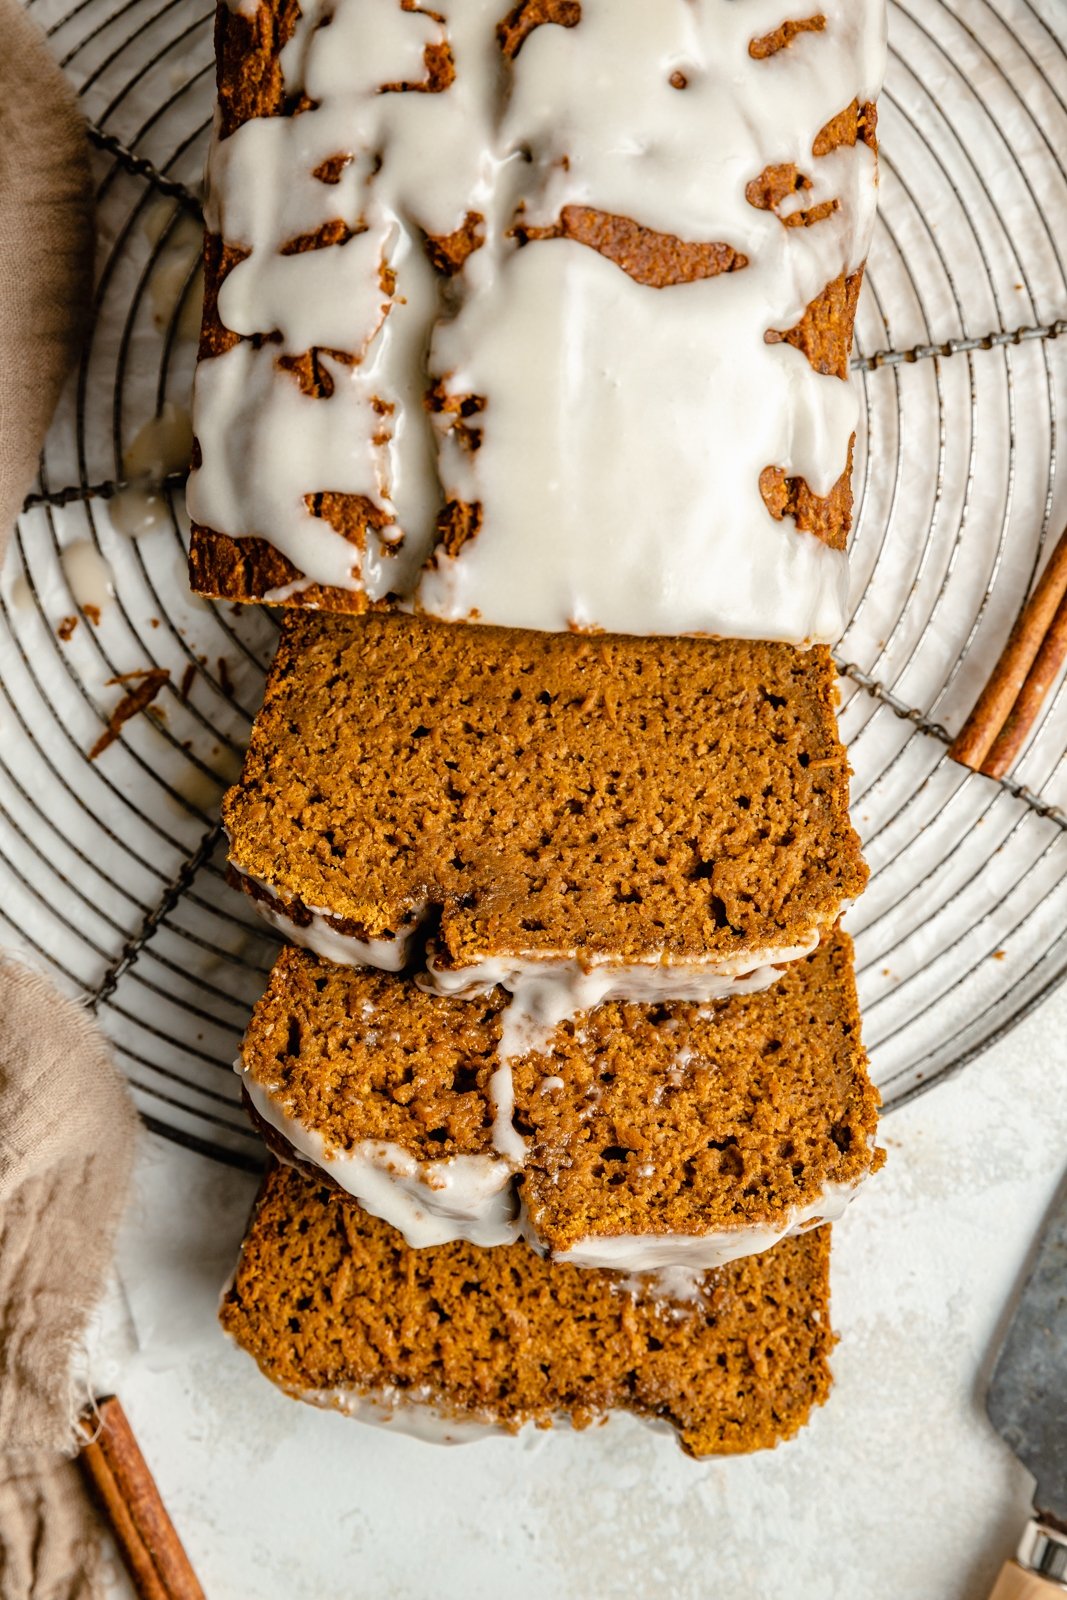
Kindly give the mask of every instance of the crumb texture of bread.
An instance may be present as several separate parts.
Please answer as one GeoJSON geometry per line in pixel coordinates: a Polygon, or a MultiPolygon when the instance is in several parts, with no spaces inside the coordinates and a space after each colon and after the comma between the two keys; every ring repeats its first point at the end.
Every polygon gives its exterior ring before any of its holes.
{"type": "Polygon", "coordinates": [[[499,954],[681,960],[795,946],[836,921],[843,903],[860,892],[867,876],[848,814],[848,767],[834,718],[835,678],[828,652],[754,642],[581,636],[460,628],[404,616],[335,617],[302,615],[291,618],[280,645],[240,779],[223,804],[235,866],[268,886],[284,905],[322,910],[368,939],[387,937],[430,915],[442,962],[460,967],[499,954]]]}
{"type": "Polygon", "coordinates": [[[616,1275],[545,1262],[523,1245],[485,1251],[461,1243],[413,1252],[396,1232],[290,1168],[273,1166],[265,1177],[234,1278],[220,1309],[221,1326],[256,1361],[267,1378],[292,1395],[343,1405],[346,1396],[388,1396],[391,1402],[430,1406],[458,1422],[469,1420],[514,1431],[528,1422],[544,1427],[562,1419],[581,1429],[616,1409],[668,1423],[692,1457],[749,1453],[792,1437],[829,1393],[832,1344],[828,1303],[829,1229],[821,1229],[706,1276],[693,1302],[673,1303],[636,1292],[616,1275]]]}
{"type": "MultiPolygon", "coordinates": [[[[764,992],[703,1006],[682,1002],[648,1005],[607,1002],[558,1026],[548,1043],[513,1062],[514,1125],[528,1142],[520,1183],[528,1223],[541,1246],[558,1255],[586,1240],[649,1235],[695,1236],[738,1229],[784,1232],[792,1215],[818,1203],[823,1194],[856,1185],[882,1163],[874,1147],[879,1096],[867,1077],[848,936],[838,930],[764,992]]],[[[504,993],[473,1000],[427,995],[407,979],[332,965],[291,947],[280,953],[241,1050],[245,1074],[285,1116],[321,1138],[327,1151],[342,1158],[366,1141],[387,1141],[424,1163],[493,1150],[491,1078],[497,1067],[504,993]]],[[[259,1117],[273,1148],[290,1160],[296,1153],[259,1117]]]]}
{"type": "Polygon", "coordinates": [[[343,1152],[365,1140],[388,1141],[424,1162],[491,1151],[492,1117],[488,1085],[497,1064],[502,993],[472,1000],[426,995],[411,980],[367,969],[339,967],[290,945],[280,952],[245,1035],[241,1053],[246,1073],[299,1123],[320,1133],[330,1148],[343,1152]]]}
{"type": "Polygon", "coordinates": [[[521,1179],[523,1203],[535,1236],[558,1255],[589,1240],[653,1234],[687,1236],[738,1228],[782,1230],[791,1214],[817,1204],[823,1194],[856,1185],[883,1162],[875,1146],[879,1097],[867,1075],[848,936],[840,932],[825,938],[812,956],[791,964],[771,989],[703,1006],[677,1002],[660,1006],[604,1005],[561,1025],[551,1056],[528,1055],[513,1067],[518,1124],[529,1136],[533,1156],[521,1179]]]}

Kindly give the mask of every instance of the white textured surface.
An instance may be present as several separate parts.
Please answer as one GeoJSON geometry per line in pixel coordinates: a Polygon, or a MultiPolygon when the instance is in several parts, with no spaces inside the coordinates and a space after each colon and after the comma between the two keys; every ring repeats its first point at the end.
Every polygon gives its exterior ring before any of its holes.
{"type": "Polygon", "coordinates": [[[322,1594],[385,1597],[606,1597],[671,1593],[683,1600],[719,1591],[807,1600],[980,1600],[1017,1537],[1028,1507],[1029,1481],[983,1419],[980,1388],[992,1336],[1067,1157],[1067,1098],[1064,1094],[1066,991],[955,1081],[890,1117],[883,1130],[891,1161],[835,1229],[834,1319],[843,1339],[835,1357],[836,1392],[799,1440],[762,1457],[696,1466],[671,1440],[625,1420],[583,1435],[562,1433],[519,1446],[495,1440],[445,1452],[301,1406],[276,1394],[213,1327],[214,1301],[235,1252],[252,1181],[156,1141],[147,1141],[121,1256],[124,1286],[142,1349],[99,1381],[116,1384],[211,1600],[315,1600],[322,1594]]]}

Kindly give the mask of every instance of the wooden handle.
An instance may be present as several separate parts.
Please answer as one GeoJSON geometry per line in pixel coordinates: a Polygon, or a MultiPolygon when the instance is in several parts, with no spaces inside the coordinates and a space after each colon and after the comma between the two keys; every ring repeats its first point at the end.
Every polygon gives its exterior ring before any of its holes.
{"type": "Polygon", "coordinates": [[[1005,1563],[989,1600],[1063,1600],[1066,1592],[1058,1583],[1050,1581],[1031,1571],[1026,1570],[1013,1561],[1005,1563]]]}
{"type": "Polygon", "coordinates": [[[204,1600],[204,1596],[117,1397],[111,1396],[97,1401],[96,1414],[83,1417],[81,1425],[87,1439],[78,1459],[108,1522],[140,1600],[204,1600]]]}

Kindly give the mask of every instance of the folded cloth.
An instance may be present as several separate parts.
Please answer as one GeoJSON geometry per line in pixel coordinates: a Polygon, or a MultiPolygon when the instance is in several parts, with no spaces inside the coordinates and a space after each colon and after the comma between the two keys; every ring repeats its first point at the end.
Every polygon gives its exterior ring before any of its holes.
{"type": "Polygon", "coordinates": [[[46,978],[0,955],[0,1180],[0,1595],[9,1600],[87,1600],[95,1593],[93,1571],[96,1556],[93,1511],[67,1458],[77,1447],[76,1419],[86,1397],[77,1393],[72,1368],[93,1306],[101,1294],[131,1173],[137,1121],[130,1097],[96,1025],[78,1003],[61,995],[46,978]]]}
{"type": "Polygon", "coordinates": [[[0,257],[0,521],[0,560],[12,525],[36,471],[39,452],[66,375],[79,348],[90,301],[93,245],[92,196],[85,129],[69,85],[49,54],[40,31],[15,0],[0,0],[0,257]]]}
{"type": "MultiPolygon", "coordinates": [[[[99,1592],[97,1523],[71,1457],[76,1447],[74,1422],[83,1398],[76,1394],[72,1364],[104,1282],[131,1170],[136,1115],[101,1034],[81,1007],[59,994],[47,979],[0,955],[0,1363],[0,1594],[7,1600],[91,1600],[99,1592]]],[[[64,380],[78,350],[90,296],[92,264],[91,188],[85,132],[70,87],[48,53],[41,34],[14,0],[0,0],[0,449],[0,557],[37,465],[39,452],[64,380]]]]}

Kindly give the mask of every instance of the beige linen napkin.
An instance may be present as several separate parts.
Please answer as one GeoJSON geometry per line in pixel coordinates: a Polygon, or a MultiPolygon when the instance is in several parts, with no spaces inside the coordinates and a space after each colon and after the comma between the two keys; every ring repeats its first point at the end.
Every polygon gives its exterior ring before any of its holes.
{"type": "Polygon", "coordinates": [[[103,1286],[131,1173],[137,1115],[98,1028],[76,1002],[60,995],[46,979],[8,958],[0,957],[0,1358],[0,1593],[4,1600],[91,1600],[97,1554],[95,1516],[69,1456],[75,1450],[75,1418],[88,1396],[77,1392],[72,1369],[90,1312],[103,1286]]]}
{"type": "MultiPolygon", "coordinates": [[[[136,1116],[101,1034],[79,1004],[60,995],[49,981],[0,954],[0,1595],[5,1600],[91,1600],[96,1593],[96,1519],[73,1463],[74,1418],[84,1398],[75,1392],[72,1364],[104,1282],[132,1164],[136,1116]]],[[[65,377],[77,352],[91,287],[92,253],[91,192],[85,134],[70,90],[17,0],[0,0],[0,555],[36,469],[38,454],[65,377]]]]}
{"type": "Polygon", "coordinates": [[[40,33],[16,0],[0,0],[0,560],[13,522],[35,474],[38,455],[64,379],[77,351],[90,299],[92,262],[92,197],[85,132],[69,86],[48,52],[40,33]]]}

